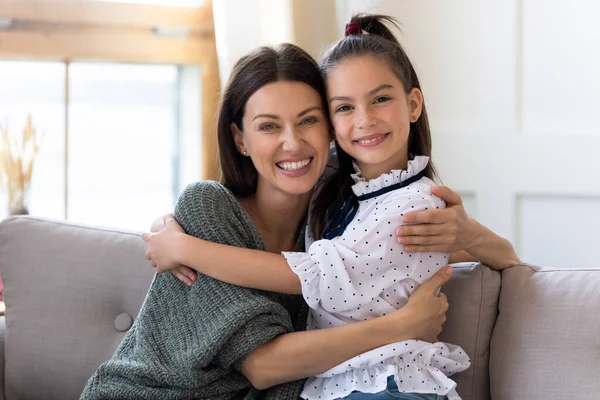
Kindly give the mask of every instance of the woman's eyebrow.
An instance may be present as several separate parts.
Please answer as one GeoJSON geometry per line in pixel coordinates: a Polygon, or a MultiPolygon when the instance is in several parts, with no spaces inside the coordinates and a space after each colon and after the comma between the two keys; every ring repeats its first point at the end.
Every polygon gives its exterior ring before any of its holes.
{"type": "MultiPolygon", "coordinates": [[[[389,84],[382,84],[368,92],[368,95],[372,95],[384,89],[388,89],[393,88],[393,85],[389,84]]],[[[335,96],[331,98],[330,98],[329,102],[338,101],[346,101],[351,100],[351,97],[345,96],[335,96]]]]}
{"type": "Polygon", "coordinates": [[[264,118],[277,119],[275,120],[279,119],[279,117],[275,115],[269,114],[259,114],[255,116],[252,121],[253,121],[259,118],[264,118]]]}
{"type": "Polygon", "coordinates": [[[323,111],[322,110],[320,106],[312,106],[303,111],[298,114],[298,117],[301,117],[306,114],[310,112],[315,110],[319,111],[323,111]]]}

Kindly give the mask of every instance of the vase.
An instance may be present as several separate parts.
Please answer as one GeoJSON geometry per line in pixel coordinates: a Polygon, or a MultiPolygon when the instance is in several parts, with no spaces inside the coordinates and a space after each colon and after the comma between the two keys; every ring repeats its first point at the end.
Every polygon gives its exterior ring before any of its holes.
{"type": "Polygon", "coordinates": [[[13,209],[9,209],[9,216],[25,215],[29,215],[29,212],[27,208],[25,207],[21,207],[19,208],[13,209]]]}

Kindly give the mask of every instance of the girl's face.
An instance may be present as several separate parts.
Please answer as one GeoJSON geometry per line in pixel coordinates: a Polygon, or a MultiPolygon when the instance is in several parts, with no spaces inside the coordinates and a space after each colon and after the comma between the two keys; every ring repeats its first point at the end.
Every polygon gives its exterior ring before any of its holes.
{"type": "Polygon", "coordinates": [[[327,80],[327,91],[330,113],[335,132],[336,139],[341,148],[356,160],[364,178],[372,179],[393,169],[405,169],[408,161],[408,141],[410,130],[410,123],[417,121],[421,113],[423,98],[419,89],[413,89],[407,94],[403,84],[385,61],[369,55],[362,55],[345,60],[329,72],[327,80]]]}
{"type": "Polygon", "coordinates": [[[243,132],[233,123],[232,128],[238,150],[250,157],[258,173],[258,187],[265,186],[292,195],[306,194],[311,191],[324,170],[328,159],[330,129],[321,97],[318,92],[308,85],[300,82],[278,81],[267,85],[256,91],[247,101],[242,122],[243,132]]]}

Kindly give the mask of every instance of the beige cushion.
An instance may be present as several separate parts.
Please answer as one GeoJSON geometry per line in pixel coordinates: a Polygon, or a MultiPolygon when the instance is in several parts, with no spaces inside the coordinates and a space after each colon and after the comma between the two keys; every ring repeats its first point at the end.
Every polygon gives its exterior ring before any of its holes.
{"type": "Polygon", "coordinates": [[[440,340],[462,346],[471,359],[472,366],[467,370],[452,376],[457,383],[457,391],[464,400],[486,400],[490,398],[489,383],[489,352],[490,341],[497,314],[498,300],[501,283],[500,273],[480,264],[463,263],[454,265],[455,269],[452,279],[441,289],[447,295],[450,306],[447,315],[448,319],[440,336],[440,340]]]}
{"type": "Polygon", "coordinates": [[[503,272],[502,290],[499,307],[499,314],[492,340],[491,371],[492,377],[491,388],[493,400],[561,399],[596,400],[600,397],[600,317],[600,269],[584,270],[540,268],[526,265],[511,268],[503,272]]]}
{"type": "Polygon", "coordinates": [[[6,303],[5,374],[5,395],[7,400],[20,399],[77,399],[87,380],[102,362],[109,359],[124,335],[115,328],[115,319],[122,314],[137,315],[155,272],[144,258],[146,245],[138,234],[82,226],[27,217],[9,218],[0,224],[0,263],[4,285],[4,295],[6,303]]]}

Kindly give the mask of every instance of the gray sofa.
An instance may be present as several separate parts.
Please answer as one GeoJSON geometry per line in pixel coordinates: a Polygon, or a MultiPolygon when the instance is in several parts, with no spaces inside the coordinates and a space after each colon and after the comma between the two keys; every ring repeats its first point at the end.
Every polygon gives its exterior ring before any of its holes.
{"type": "MultiPolygon", "coordinates": [[[[30,217],[13,217],[0,222],[0,264],[6,304],[6,316],[0,319],[0,399],[14,400],[19,399],[77,399],[88,377],[99,365],[110,357],[139,310],[154,273],[144,258],[145,244],[137,233],[91,227],[30,217]]],[[[444,288],[451,305],[441,340],[461,345],[471,356],[472,368],[454,376],[464,400],[600,399],[600,269],[570,270],[540,268],[528,265],[520,265],[499,273],[477,264],[456,265],[455,275],[444,288]]]]}

